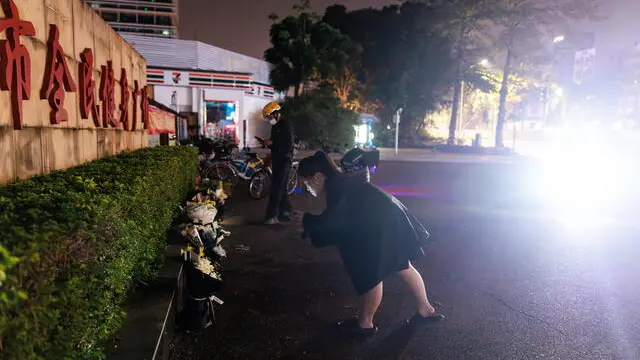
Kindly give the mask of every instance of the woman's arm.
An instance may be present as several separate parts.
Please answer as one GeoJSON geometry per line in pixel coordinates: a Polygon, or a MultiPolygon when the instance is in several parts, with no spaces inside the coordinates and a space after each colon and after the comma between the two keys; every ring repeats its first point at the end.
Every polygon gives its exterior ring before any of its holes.
{"type": "Polygon", "coordinates": [[[309,214],[309,213],[304,214],[302,221],[304,231],[309,237],[312,243],[316,247],[322,247],[335,245],[340,238],[345,226],[347,216],[346,205],[346,200],[344,196],[338,202],[329,207],[320,215],[309,214]]]}

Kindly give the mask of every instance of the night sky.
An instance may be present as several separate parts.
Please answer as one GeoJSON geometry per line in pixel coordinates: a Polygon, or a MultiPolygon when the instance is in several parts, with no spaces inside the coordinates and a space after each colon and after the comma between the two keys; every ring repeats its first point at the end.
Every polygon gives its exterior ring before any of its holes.
{"type": "MultiPolygon", "coordinates": [[[[262,59],[263,52],[269,45],[268,33],[271,23],[267,16],[273,11],[282,17],[293,14],[292,6],[299,0],[180,0],[180,35],[181,39],[198,40],[216,46],[262,59]]],[[[640,0],[603,0],[601,4],[611,17],[606,21],[594,24],[582,24],[577,27],[584,31],[593,31],[596,35],[598,59],[603,60],[616,49],[627,48],[640,41],[640,0]]],[[[327,6],[340,3],[351,9],[367,7],[379,7],[389,4],[400,3],[400,0],[312,0],[315,12],[323,13],[327,6]]]]}
{"type": "MultiPolygon", "coordinates": [[[[269,45],[268,31],[272,22],[267,18],[272,11],[283,17],[293,13],[292,6],[299,2],[295,0],[180,0],[180,35],[181,39],[198,40],[219,47],[260,58],[269,45]]],[[[313,5],[316,12],[323,13],[326,7],[337,3],[343,4],[351,9],[366,7],[376,7],[399,2],[392,0],[345,0],[341,1],[325,0],[314,0],[313,5]]]]}

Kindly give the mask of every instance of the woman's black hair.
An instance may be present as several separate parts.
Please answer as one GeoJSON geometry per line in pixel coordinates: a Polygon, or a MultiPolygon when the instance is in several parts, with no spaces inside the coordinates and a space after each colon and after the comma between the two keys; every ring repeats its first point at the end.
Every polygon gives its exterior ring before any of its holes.
{"type": "Polygon", "coordinates": [[[321,173],[327,177],[331,177],[341,172],[337,165],[333,161],[325,152],[321,151],[317,151],[314,155],[303,159],[300,161],[298,171],[299,175],[303,178],[308,178],[313,176],[317,173],[321,173]]]}

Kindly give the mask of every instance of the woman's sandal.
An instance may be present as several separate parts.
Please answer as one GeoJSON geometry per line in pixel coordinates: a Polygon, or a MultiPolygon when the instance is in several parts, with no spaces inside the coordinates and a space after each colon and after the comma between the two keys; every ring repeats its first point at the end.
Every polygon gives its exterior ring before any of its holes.
{"type": "Polygon", "coordinates": [[[435,313],[432,315],[425,317],[418,313],[416,313],[416,314],[406,321],[406,324],[410,326],[419,326],[426,325],[438,322],[445,319],[445,316],[441,314],[435,313]]]}
{"type": "Polygon", "coordinates": [[[360,327],[359,323],[358,318],[354,317],[349,319],[342,320],[337,323],[339,330],[344,333],[353,336],[371,336],[377,334],[379,328],[375,326],[372,328],[364,328],[360,327]]]}

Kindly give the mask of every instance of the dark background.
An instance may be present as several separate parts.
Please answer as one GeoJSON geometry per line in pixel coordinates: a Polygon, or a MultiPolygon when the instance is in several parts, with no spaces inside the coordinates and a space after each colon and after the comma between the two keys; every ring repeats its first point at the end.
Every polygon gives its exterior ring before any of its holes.
{"type": "MultiPolygon", "coordinates": [[[[269,29],[272,22],[267,18],[272,11],[282,17],[293,14],[292,6],[299,2],[295,0],[180,0],[180,37],[184,39],[201,41],[219,47],[262,59],[263,53],[269,45],[269,29]]],[[[318,13],[323,13],[326,7],[338,3],[343,4],[351,9],[366,7],[376,7],[399,2],[392,0],[344,0],[340,1],[324,0],[313,0],[313,7],[318,13]]]]}
{"type": "MultiPolygon", "coordinates": [[[[269,38],[268,34],[271,23],[267,16],[273,12],[283,17],[294,13],[292,8],[299,0],[180,0],[180,38],[188,40],[198,40],[219,47],[262,59],[264,50],[269,47],[269,38]]],[[[640,42],[640,24],[637,20],[640,16],[640,0],[609,0],[602,3],[602,12],[610,16],[607,21],[577,24],[577,30],[595,33],[597,46],[597,67],[606,67],[608,59],[620,49],[628,49],[640,42]]],[[[381,7],[388,4],[402,3],[398,0],[312,0],[313,8],[319,13],[323,13],[327,6],[339,3],[353,9],[368,7],[381,7]]]]}

